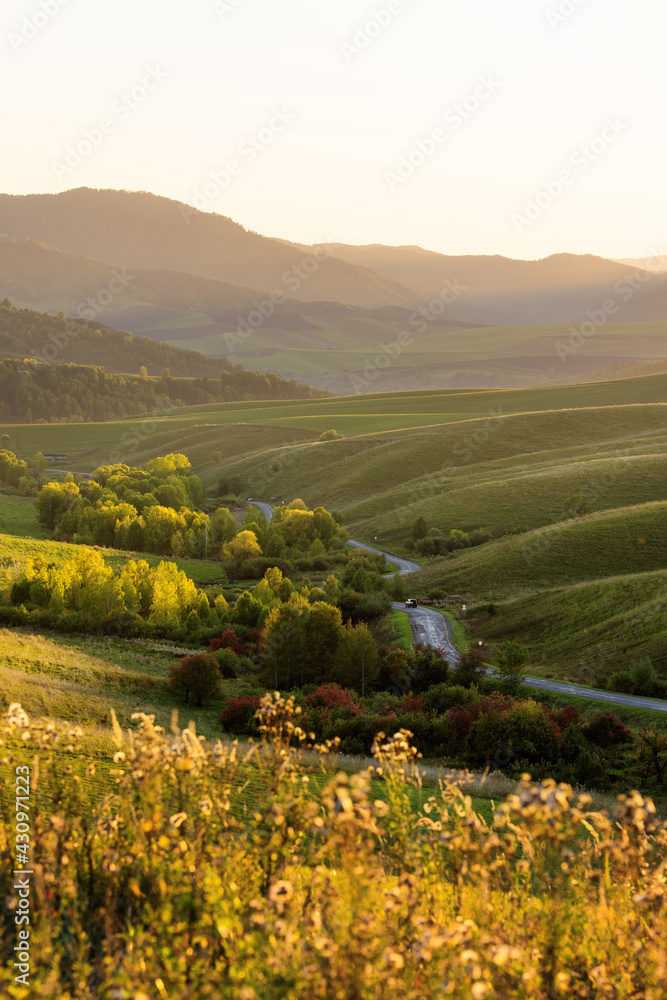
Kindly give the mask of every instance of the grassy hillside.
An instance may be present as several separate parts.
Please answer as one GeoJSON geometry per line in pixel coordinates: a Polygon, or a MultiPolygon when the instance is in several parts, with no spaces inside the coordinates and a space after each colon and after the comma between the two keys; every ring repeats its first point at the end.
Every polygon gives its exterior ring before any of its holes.
{"type": "Polygon", "coordinates": [[[658,571],[595,581],[533,594],[500,605],[495,614],[489,615],[482,604],[468,612],[468,632],[475,641],[479,638],[488,644],[499,644],[509,639],[521,641],[531,652],[530,670],[533,674],[573,680],[593,684],[600,672],[608,675],[647,655],[664,675],[667,668],[667,571],[658,571]]]}
{"type": "Polygon", "coordinates": [[[667,538],[665,534],[667,502],[656,502],[586,516],[576,520],[570,520],[459,553],[454,558],[438,559],[411,582],[412,590],[423,593],[435,587],[466,597],[470,601],[492,601],[544,589],[614,576],[667,569],[667,538]]]}
{"type": "MultiPolygon", "coordinates": [[[[57,565],[63,565],[80,551],[81,547],[73,544],[35,538],[30,535],[24,535],[19,539],[16,535],[0,534],[0,587],[5,586],[8,580],[12,579],[15,560],[35,559],[40,558],[57,565]]],[[[212,561],[169,558],[199,586],[224,582],[226,578],[220,564],[212,561]]],[[[106,563],[113,567],[120,566],[129,558],[139,558],[145,560],[151,566],[157,566],[166,557],[152,554],[123,552],[119,550],[101,550],[106,563]]],[[[0,495],[0,514],[3,510],[5,498],[0,495]]]]}

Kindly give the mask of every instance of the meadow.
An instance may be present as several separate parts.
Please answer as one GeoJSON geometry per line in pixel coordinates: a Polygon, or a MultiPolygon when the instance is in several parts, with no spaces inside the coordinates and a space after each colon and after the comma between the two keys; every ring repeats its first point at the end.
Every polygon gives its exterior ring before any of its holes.
{"type": "MultiPolygon", "coordinates": [[[[32,769],[31,840],[30,990],[61,1000],[112,994],[135,997],[343,1000],[391,995],[406,1000],[448,995],[467,1000],[520,996],[526,1000],[558,1000],[569,996],[659,999],[667,989],[664,884],[667,832],[651,801],[636,793],[620,799],[612,815],[594,808],[590,798],[552,781],[534,784],[528,779],[483,817],[459,783],[447,779],[426,798],[408,732],[375,741],[373,767],[351,776],[338,771],[327,746],[316,748],[319,765],[300,752],[301,735],[292,703],[267,694],[260,708],[263,743],[250,751],[221,742],[212,747],[173,720],[170,734],[156,728],[151,717],[138,716],[131,737],[114,724],[114,787],[102,797],[94,784],[98,767],[89,761],[76,729],[55,734],[14,706],[3,722],[7,763],[32,769]],[[33,763],[24,765],[28,745],[33,763]]],[[[9,802],[17,783],[12,770],[0,797],[0,891],[4,900],[15,896],[9,802]]],[[[14,983],[15,969],[6,961],[0,969],[0,984],[20,1000],[30,992],[14,983]]],[[[7,919],[0,940],[5,955],[14,955],[15,924],[7,919]]]]}
{"type": "MultiPolygon", "coordinates": [[[[7,581],[12,572],[15,560],[43,559],[60,567],[74,556],[81,547],[68,542],[55,542],[33,537],[21,537],[20,542],[13,535],[0,535],[0,581],[7,581]]],[[[203,587],[225,582],[227,578],[221,564],[202,559],[189,559],[171,558],[170,562],[174,563],[190,577],[199,587],[203,587]]],[[[148,552],[125,552],[115,549],[101,549],[104,560],[111,567],[121,566],[129,559],[143,559],[151,566],[158,566],[165,557],[148,552]]]]}
{"type": "Polygon", "coordinates": [[[94,424],[6,425],[0,431],[9,434],[10,448],[20,454],[67,453],[70,468],[85,472],[108,461],[109,453],[124,452],[135,464],[149,455],[175,450],[195,450],[193,465],[202,462],[207,451],[219,448],[225,461],[299,442],[311,442],[321,433],[333,427],[346,437],[382,432],[443,425],[521,413],[663,403],[667,400],[667,374],[640,378],[573,386],[493,390],[451,390],[381,393],[316,400],[215,404],[171,410],[168,414],[94,424]],[[253,430],[239,425],[254,425],[253,430]]]}

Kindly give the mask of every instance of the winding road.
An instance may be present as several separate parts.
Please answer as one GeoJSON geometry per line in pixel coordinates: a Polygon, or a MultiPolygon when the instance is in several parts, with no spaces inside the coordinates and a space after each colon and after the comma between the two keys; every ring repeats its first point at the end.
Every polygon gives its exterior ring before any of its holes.
{"type": "MultiPolygon", "coordinates": [[[[460,655],[454,643],[450,623],[446,617],[433,609],[421,606],[416,609],[406,609],[402,603],[393,603],[392,608],[408,613],[415,641],[429,644],[443,651],[452,666],[459,661],[460,655]]],[[[667,701],[600,690],[569,683],[533,677],[525,677],[524,686],[546,691],[590,699],[606,703],[667,713],[667,701]]],[[[383,551],[361,542],[350,539],[347,544],[352,548],[369,551],[386,557],[388,561],[398,566],[399,575],[407,575],[422,569],[420,564],[383,551]]],[[[270,523],[274,508],[269,504],[249,499],[247,502],[259,508],[270,523]]],[[[489,676],[493,676],[494,670],[488,670],[489,676]]],[[[395,575],[391,572],[388,577],[395,575]]]]}

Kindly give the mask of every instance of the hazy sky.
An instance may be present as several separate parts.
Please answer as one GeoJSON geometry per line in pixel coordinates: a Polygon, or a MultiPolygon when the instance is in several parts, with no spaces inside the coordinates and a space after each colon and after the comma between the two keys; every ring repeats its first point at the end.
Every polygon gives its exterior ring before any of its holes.
{"type": "Polygon", "coordinates": [[[645,256],[666,244],[667,104],[665,100],[667,8],[664,0],[375,0],[4,0],[0,12],[2,107],[0,111],[1,190],[14,193],[55,192],[82,186],[149,190],[224,214],[259,232],[305,242],[417,244],[446,253],[498,253],[528,259],[566,250],[613,256],[645,256]]]}

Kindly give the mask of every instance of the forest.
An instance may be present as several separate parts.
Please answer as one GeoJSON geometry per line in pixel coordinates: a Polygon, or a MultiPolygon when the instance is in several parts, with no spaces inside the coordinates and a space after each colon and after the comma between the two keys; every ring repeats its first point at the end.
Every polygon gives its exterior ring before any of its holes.
{"type": "Polygon", "coordinates": [[[167,368],[159,378],[148,376],[145,370],[136,377],[113,374],[96,365],[63,364],[56,366],[41,361],[5,359],[0,362],[0,421],[10,423],[106,421],[189,405],[240,401],[313,398],[325,394],[293,381],[286,381],[272,373],[264,374],[248,371],[239,365],[232,366],[222,358],[218,377],[198,379],[172,378],[167,368]]]}

